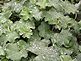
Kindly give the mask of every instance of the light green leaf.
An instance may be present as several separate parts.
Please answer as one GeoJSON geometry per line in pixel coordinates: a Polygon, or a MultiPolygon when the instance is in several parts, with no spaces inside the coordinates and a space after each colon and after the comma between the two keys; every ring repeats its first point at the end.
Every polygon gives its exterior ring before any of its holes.
{"type": "Polygon", "coordinates": [[[36,28],[34,27],[34,23],[30,21],[25,22],[21,20],[21,21],[14,22],[16,23],[12,25],[11,28],[12,30],[16,30],[19,34],[19,35],[23,35],[24,39],[25,37],[30,38],[30,36],[33,34],[31,29],[32,29],[36,28]]]}
{"type": "Polygon", "coordinates": [[[15,32],[7,32],[9,33],[3,34],[0,36],[0,45],[1,45],[5,46],[6,42],[15,42],[15,39],[19,38],[19,35],[15,32]]]}
{"type": "Polygon", "coordinates": [[[36,0],[30,0],[31,3],[34,4],[36,3],[36,0]]]}
{"type": "Polygon", "coordinates": [[[0,35],[3,33],[9,32],[10,30],[10,26],[12,25],[12,21],[9,20],[9,18],[11,15],[12,14],[11,11],[7,11],[0,13],[0,35]]]}
{"type": "Polygon", "coordinates": [[[21,12],[19,11],[21,10],[23,5],[26,0],[23,0],[18,2],[15,0],[13,0],[9,2],[4,4],[3,9],[3,11],[9,10],[17,12],[21,12]]]}
{"type": "Polygon", "coordinates": [[[20,14],[22,19],[27,20],[31,17],[30,16],[29,8],[28,8],[24,6],[20,14]]]}
{"type": "MultiPolygon", "coordinates": [[[[10,27],[12,23],[10,20],[6,21],[4,24],[0,24],[0,35],[2,35],[2,33],[7,33],[7,32],[10,32],[10,27]]],[[[7,19],[6,19],[7,20],[7,19]]]]}
{"type": "Polygon", "coordinates": [[[40,20],[42,17],[42,12],[38,10],[40,9],[36,8],[38,7],[32,6],[30,10],[31,10],[31,14],[33,18],[34,17],[36,20],[40,20]]]}
{"type": "Polygon", "coordinates": [[[47,5],[47,1],[49,0],[37,0],[36,5],[40,6],[40,8],[45,8],[47,5]]]}
{"type": "Polygon", "coordinates": [[[4,49],[0,46],[0,55],[5,55],[4,49]]]}
{"type": "Polygon", "coordinates": [[[6,34],[5,39],[7,41],[12,42],[16,42],[14,40],[20,37],[19,36],[14,30],[14,32],[10,32],[6,34]]]}
{"type": "Polygon", "coordinates": [[[18,46],[21,45],[22,47],[26,46],[19,43],[24,41],[20,41],[17,43],[11,43],[7,44],[6,48],[5,52],[6,50],[7,56],[5,56],[9,59],[14,60],[19,60],[23,57],[26,58],[27,56],[27,52],[25,48],[20,49],[22,48],[18,46]]]}
{"type": "Polygon", "coordinates": [[[62,55],[60,56],[61,60],[62,61],[72,61],[72,60],[71,56],[67,55],[62,55]]]}

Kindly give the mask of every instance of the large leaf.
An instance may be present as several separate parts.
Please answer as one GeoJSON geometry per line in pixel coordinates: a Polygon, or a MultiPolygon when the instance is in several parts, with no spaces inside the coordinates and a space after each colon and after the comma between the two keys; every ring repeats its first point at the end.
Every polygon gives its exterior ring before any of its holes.
{"type": "Polygon", "coordinates": [[[3,33],[9,32],[10,30],[10,26],[12,25],[12,21],[9,20],[9,18],[11,15],[12,14],[11,11],[5,11],[7,12],[0,13],[0,35],[3,33]]]}
{"type": "Polygon", "coordinates": [[[74,43],[72,43],[76,41],[76,38],[72,36],[72,35],[69,31],[65,30],[62,30],[60,34],[59,33],[53,34],[55,35],[51,38],[53,38],[52,41],[53,43],[58,45],[59,46],[65,45],[63,46],[67,47],[71,47],[74,43]]]}
{"type": "Polygon", "coordinates": [[[34,27],[34,23],[30,21],[25,22],[21,20],[22,21],[18,21],[14,23],[11,27],[11,29],[16,31],[20,34],[18,35],[23,35],[24,39],[25,37],[30,38],[31,35],[33,34],[31,29],[32,29],[36,28],[34,27]]]}
{"type": "MultiPolygon", "coordinates": [[[[47,44],[42,41],[41,42],[39,41],[40,42],[35,41],[29,45],[31,45],[32,46],[27,49],[28,50],[37,55],[39,55],[33,60],[36,61],[59,61],[59,57],[57,52],[54,48],[53,50],[53,47],[46,47],[46,45],[44,44],[47,44]]],[[[46,39],[45,41],[47,41],[46,39]]]]}
{"type": "Polygon", "coordinates": [[[12,0],[14,1],[11,1],[7,3],[5,3],[3,7],[3,11],[9,10],[17,12],[21,12],[19,11],[21,10],[23,5],[26,0],[22,0],[18,2],[16,0],[12,0]]]}
{"type": "Polygon", "coordinates": [[[79,26],[76,24],[78,24],[75,20],[67,16],[64,16],[64,14],[60,12],[58,12],[54,9],[52,9],[48,11],[46,13],[46,10],[43,14],[44,18],[45,16],[45,21],[48,21],[49,25],[50,24],[56,25],[54,26],[59,29],[63,28],[64,29],[73,27],[75,30],[79,28],[74,26],[79,26]],[[70,25],[69,26],[69,24],[70,24],[70,25]]]}
{"type": "Polygon", "coordinates": [[[19,60],[23,57],[27,58],[25,57],[27,57],[27,53],[26,48],[25,49],[26,43],[22,40],[21,40],[17,43],[11,43],[7,44],[6,48],[5,52],[6,50],[7,56],[5,56],[9,59],[14,60],[19,60]],[[23,44],[22,45],[22,43],[23,43],[23,44]]]}
{"type": "Polygon", "coordinates": [[[41,22],[41,25],[38,27],[39,33],[40,36],[46,38],[50,38],[51,37],[53,32],[51,31],[49,25],[48,26],[45,22],[41,22]]]}

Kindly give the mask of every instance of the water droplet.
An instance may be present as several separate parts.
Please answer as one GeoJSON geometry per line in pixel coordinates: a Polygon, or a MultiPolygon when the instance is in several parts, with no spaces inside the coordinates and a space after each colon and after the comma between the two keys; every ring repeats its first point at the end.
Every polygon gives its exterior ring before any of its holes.
{"type": "Polygon", "coordinates": [[[51,55],[51,57],[54,57],[54,55],[51,55]]]}
{"type": "Polygon", "coordinates": [[[8,36],[7,34],[6,36],[8,36]]]}
{"type": "Polygon", "coordinates": [[[21,20],[20,23],[22,23],[21,20]]]}
{"type": "Polygon", "coordinates": [[[51,48],[50,50],[52,50],[51,48]]]}
{"type": "Polygon", "coordinates": [[[16,2],[13,4],[16,5],[16,2]]]}
{"type": "Polygon", "coordinates": [[[45,59],[45,56],[43,56],[43,59],[45,59]]]}
{"type": "Polygon", "coordinates": [[[2,48],[0,45],[0,50],[2,48]]]}
{"type": "Polygon", "coordinates": [[[1,31],[1,27],[0,29],[1,31]]]}
{"type": "Polygon", "coordinates": [[[41,49],[40,46],[39,49],[41,49]]]}

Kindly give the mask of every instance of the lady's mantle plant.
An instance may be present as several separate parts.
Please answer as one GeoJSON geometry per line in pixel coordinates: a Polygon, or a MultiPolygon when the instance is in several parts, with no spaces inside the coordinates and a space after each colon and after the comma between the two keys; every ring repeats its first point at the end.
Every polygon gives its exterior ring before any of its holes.
{"type": "Polygon", "coordinates": [[[0,61],[81,61],[81,21],[77,19],[76,14],[77,13],[81,12],[80,11],[75,5],[75,3],[79,1],[75,0],[77,1],[71,0],[72,1],[64,0],[13,0],[9,1],[5,0],[5,2],[4,0],[1,6],[0,4],[0,61]]]}

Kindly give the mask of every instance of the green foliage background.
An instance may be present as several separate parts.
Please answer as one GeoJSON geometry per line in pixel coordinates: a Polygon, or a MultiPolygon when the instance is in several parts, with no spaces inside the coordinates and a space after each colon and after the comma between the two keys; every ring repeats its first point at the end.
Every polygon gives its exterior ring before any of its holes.
{"type": "Polygon", "coordinates": [[[0,2],[0,61],[81,61],[81,22],[78,13],[80,13],[80,10],[74,5],[78,4],[79,0],[3,0],[1,1],[0,2]]]}

